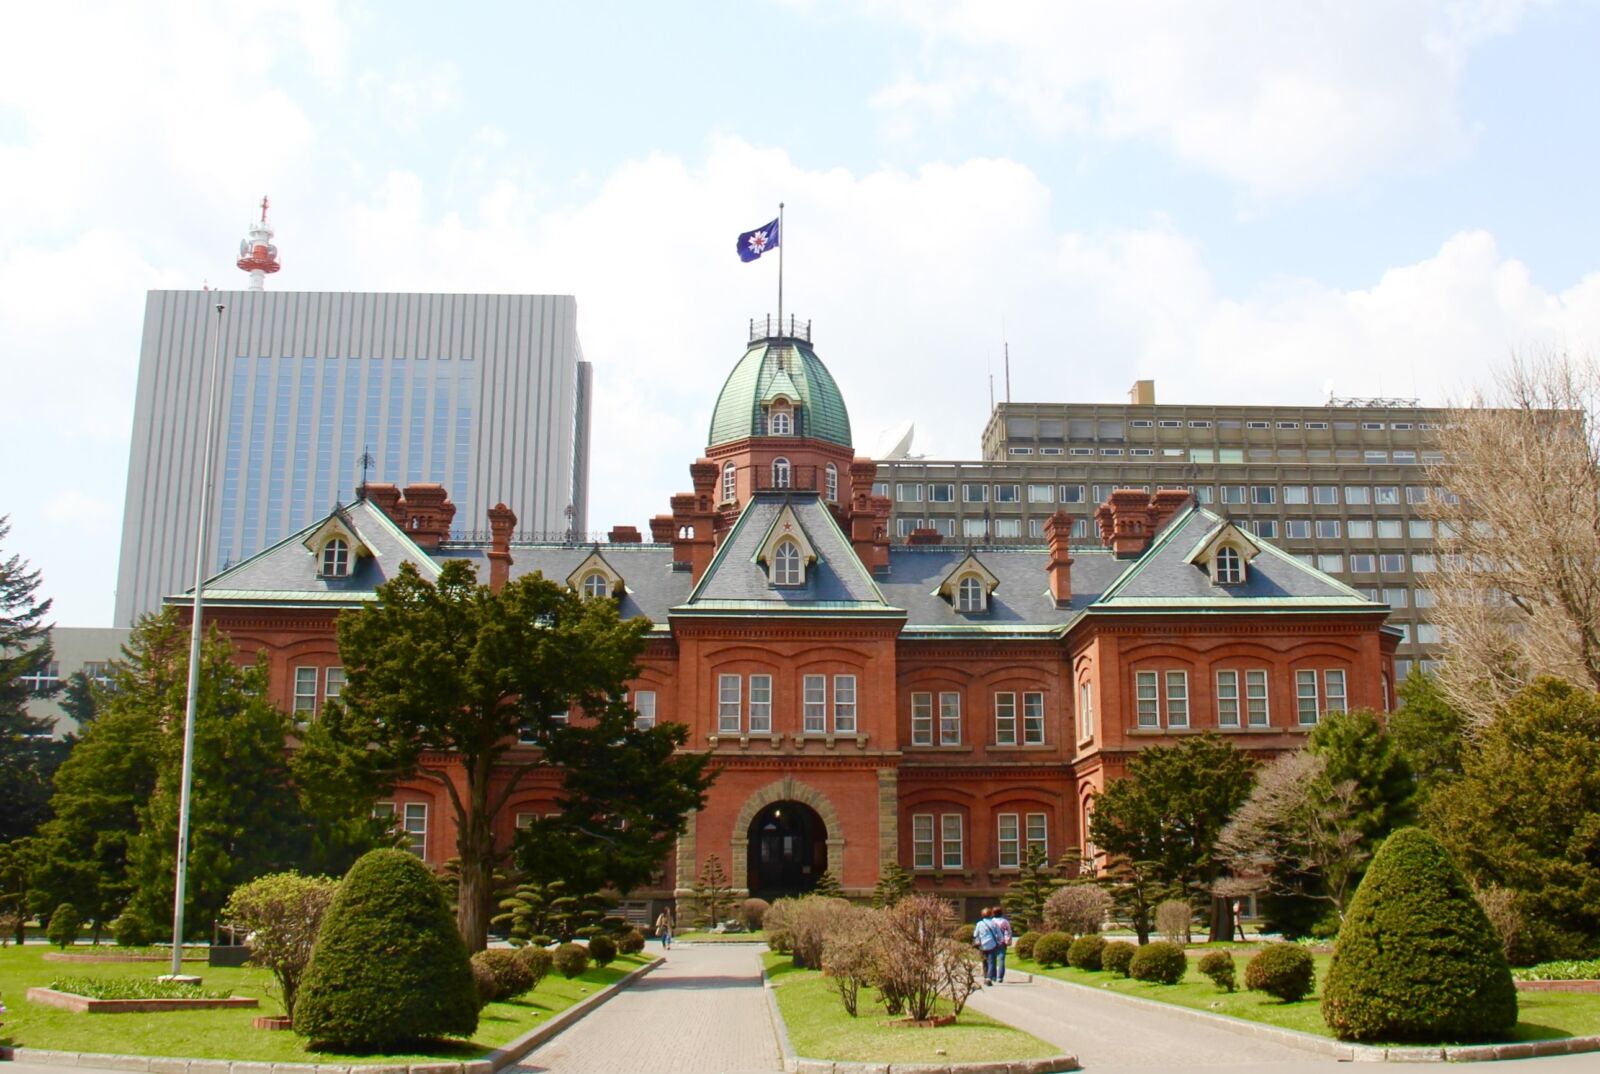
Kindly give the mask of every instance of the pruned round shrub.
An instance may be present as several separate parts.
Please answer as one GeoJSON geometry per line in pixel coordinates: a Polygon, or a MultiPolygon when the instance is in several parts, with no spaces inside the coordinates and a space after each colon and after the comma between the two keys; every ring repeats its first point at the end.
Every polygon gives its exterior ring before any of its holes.
{"type": "Polygon", "coordinates": [[[1043,911],[1044,928],[1048,931],[1061,931],[1075,936],[1100,932],[1111,905],[1110,895],[1099,886],[1088,883],[1074,883],[1053,891],[1045,901],[1043,911]]]}
{"type": "Polygon", "coordinates": [[[1035,931],[1027,931],[1018,936],[1013,946],[1013,950],[1019,958],[1032,960],[1035,956],[1035,945],[1043,934],[1035,931]]]}
{"type": "Polygon", "coordinates": [[[795,900],[790,916],[790,932],[792,939],[792,961],[799,968],[820,969],[823,948],[828,933],[844,912],[848,911],[851,904],[842,899],[813,894],[795,900]]]}
{"type": "Polygon", "coordinates": [[[738,916],[741,922],[747,930],[754,932],[762,928],[765,916],[771,905],[765,900],[758,898],[747,898],[740,903],[738,916]]]}
{"type": "Polygon", "coordinates": [[[1223,950],[1207,952],[1200,960],[1197,967],[1200,973],[1210,979],[1218,989],[1230,993],[1235,991],[1237,986],[1236,973],[1234,960],[1230,952],[1223,950]]]}
{"type": "Polygon", "coordinates": [[[1193,917],[1193,905],[1186,899],[1169,899],[1163,901],[1156,906],[1153,917],[1157,930],[1166,941],[1183,946],[1190,942],[1193,917]]]}
{"type": "Polygon", "coordinates": [[[249,936],[249,963],[269,969],[276,978],[286,1015],[294,1022],[300,986],[310,962],[321,925],[339,887],[338,881],[328,877],[311,877],[292,872],[263,875],[234,889],[223,910],[226,920],[249,936]]]}
{"type": "Polygon", "coordinates": [[[112,921],[111,926],[114,939],[118,945],[126,947],[146,947],[155,941],[155,926],[142,914],[131,909],[125,911],[112,921]]]}
{"type": "Polygon", "coordinates": [[[1101,954],[1102,970],[1125,977],[1129,976],[1129,971],[1131,962],[1139,947],[1133,943],[1125,941],[1109,941],[1103,948],[1101,954]]]}
{"type": "Polygon", "coordinates": [[[532,983],[527,991],[535,989],[549,973],[553,965],[553,957],[551,952],[542,946],[529,945],[516,949],[516,955],[532,977],[532,983]]]}
{"type": "Polygon", "coordinates": [[[630,955],[641,953],[646,945],[645,935],[638,929],[633,928],[622,933],[616,940],[617,949],[621,954],[630,955]]]}
{"type": "Polygon", "coordinates": [[[972,923],[962,923],[956,927],[952,937],[962,944],[972,945],[974,941],[975,925],[972,923]]]}
{"type": "Polygon", "coordinates": [[[1102,969],[1101,957],[1106,942],[1097,934],[1088,934],[1080,937],[1073,941],[1069,949],[1067,959],[1068,965],[1082,970],[1097,971],[1102,969]]]}
{"type": "Polygon", "coordinates": [[[70,903],[62,902],[53,912],[47,924],[46,933],[48,940],[60,948],[64,948],[75,943],[80,933],[82,918],[76,908],[70,903]]]}
{"type": "Polygon", "coordinates": [[[1321,1008],[1325,1021],[1342,1040],[1429,1041],[1503,1040],[1517,1023],[1517,997],[1501,941],[1447,851],[1432,836],[1414,827],[1393,833],[1375,855],[1348,909],[1324,987],[1321,1008]]]}
{"type": "Polygon", "coordinates": [[[618,951],[617,943],[607,935],[595,935],[588,941],[588,953],[595,965],[602,967],[610,964],[617,957],[618,951]]]}
{"type": "Polygon", "coordinates": [[[487,965],[474,958],[469,962],[480,1008],[496,1000],[498,996],[498,987],[493,973],[487,965]]]}
{"type": "Polygon", "coordinates": [[[1314,990],[1314,958],[1305,947],[1290,943],[1274,943],[1263,948],[1246,964],[1245,985],[1250,991],[1260,991],[1286,1002],[1299,1001],[1314,990]]]}
{"type": "Polygon", "coordinates": [[[536,982],[528,966],[514,950],[500,948],[481,951],[471,956],[472,964],[489,970],[495,981],[495,993],[493,998],[497,1000],[512,998],[530,991],[536,982]]]}
{"type": "Polygon", "coordinates": [[[584,973],[589,968],[590,958],[588,949],[582,945],[570,942],[559,945],[555,950],[553,956],[554,967],[566,978],[570,979],[584,973]]]}
{"type": "Polygon", "coordinates": [[[1066,965],[1074,938],[1063,931],[1043,933],[1036,942],[1034,948],[1034,960],[1043,967],[1066,965]]]}
{"type": "Polygon", "coordinates": [[[1138,948],[1129,963],[1128,974],[1134,979],[1171,985],[1176,984],[1183,978],[1187,968],[1187,959],[1182,947],[1166,941],[1154,941],[1138,948]]]}
{"type": "Polygon", "coordinates": [[[466,949],[440,887],[431,872],[415,856],[399,849],[373,850],[358,860],[344,878],[324,919],[297,1001],[294,1030],[314,1041],[356,1050],[379,1050],[403,1041],[447,1036],[470,1037],[479,1024],[477,991],[466,949]]]}

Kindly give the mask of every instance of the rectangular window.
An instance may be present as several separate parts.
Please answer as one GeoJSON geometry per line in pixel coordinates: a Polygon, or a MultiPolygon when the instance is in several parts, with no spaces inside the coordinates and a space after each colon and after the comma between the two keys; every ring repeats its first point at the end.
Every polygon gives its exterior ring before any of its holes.
{"type": "Polygon", "coordinates": [[[1163,419],[1158,422],[1159,427],[1164,428],[1181,428],[1182,422],[1177,420],[1163,419]]]}
{"type": "Polygon", "coordinates": [[[1416,452],[1407,450],[1397,450],[1392,453],[1392,461],[1397,465],[1415,465],[1417,457],[1416,452]]]}
{"type": "Polygon", "coordinates": [[[940,745],[959,745],[961,741],[961,695],[957,692],[941,692],[939,696],[940,708],[940,730],[939,737],[940,745]]]}
{"type": "Polygon", "coordinates": [[[1413,573],[1428,573],[1436,570],[1436,560],[1433,554],[1414,553],[1411,558],[1413,573]]]}
{"type": "Polygon", "coordinates": [[[1217,703],[1218,723],[1220,727],[1238,727],[1240,723],[1240,706],[1238,672],[1233,670],[1219,670],[1217,674],[1217,703]]]}
{"type": "Polygon", "coordinates": [[[1042,745],[1045,741],[1044,716],[1044,694],[1040,692],[1028,692],[1023,694],[1023,742],[1027,745],[1042,745]]]}
{"type": "Polygon", "coordinates": [[[921,483],[896,483],[896,499],[903,502],[921,502],[923,489],[921,483]]]}
{"type": "Polygon", "coordinates": [[[1210,428],[1212,423],[1210,421],[1200,420],[1197,421],[1193,420],[1188,423],[1191,428],[1203,429],[1210,428]]]}
{"type": "Polygon", "coordinates": [[[1363,430],[1376,431],[1382,430],[1384,426],[1382,422],[1372,422],[1363,422],[1361,426],[1363,430]]]}
{"type": "Polygon", "coordinates": [[[1434,594],[1431,590],[1419,588],[1415,591],[1414,602],[1415,606],[1419,608],[1429,608],[1435,606],[1435,598],[1434,594]]]}
{"type": "Polygon", "coordinates": [[[1344,557],[1340,554],[1319,554],[1317,558],[1317,569],[1326,573],[1335,574],[1344,571],[1344,557]]]}
{"type": "Polygon", "coordinates": [[[1325,711],[1329,713],[1346,711],[1346,679],[1344,669],[1329,669],[1324,671],[1325,699],[1325,711]]]}
{"type": "Polygon", "coordinates": [[[995,518],[994,523],[994,536],[998,538],[1021,538],[1021,518],[995,518]]]}
{"type": "Polygon", "coordinates": [[[1020,867],[1020,841],[1019,816],[1015,813],[1003,813],[997,815],[997,865],[1003,869],[1014,869],[1020,867]]]}
{"type": "Polygon", "coordinates": [[[1199,464],[1203,463],[1208,464],[1216,462],[1215,450],[1208,448],[1191,448],[1189,454],[1189,462],[1199,464]]]}
{"type": "Polygon", "coordinates": [[[1245,504],[1245,486],[1241,485],[1220,485],[1221,503],[1226,504],[1245,504]]]}
{"type": "Polygon", "coordinates": [[[1055,498],[1055,487],[1050,484],[1028,484],[1027,489],[1028,503],[1053,503],[1055,498]]]}
{"type": "Polygon", "coordinates": [[[994,496],[995,502],[1006,503],[1013,503],[1020,502],[1020,484],[995,484],[994,489],[994,496]]]}
{"type": "Polygon", "coordinates": [[[426,860],[426,844],[428,807],[426,803],[413,803],[405,803],[403,808],[402,829],[406,836],[406,848],[420,859],[426,860]]]}
{"type": "Polygon", "coordinates": [[[1187,727],[1189,723],[1188,688],[1187,672],[1179,670],[1170,670],[1166,673],[1167,709],[1167,721],[1169,727],[1187,727]]]}
{"type": "Polygon", "coordinates": [[[1277,502],[1276,497],[1277,489],[1273,486],[1251,486],[1251,503],[1259,505],[1271,505],[1277,502]]]}
{"type": "Polygon", "coordinates": [[[997,745],[1017,745],[1016,695],[1012,692],[996,692],[994,701],[995,711],[995,741],[997,745]]]}
{"type": "Polygon", "coordinates": [[[1405,496],[1407,504],[1422,504],[1428,501],[1430,493],[1430,489],[1426,486],[1406,486],[1405,496]]]}
{"type": "Polygon", "coordinates": [[[750,676],[749,715],[749,730],[753,733],[769,733],[772,729],[772,676],[764,674],[750,676]]]}
{"type": "Polygon", "coordinates": [[[963,501],[969,503],[983,503],[988,501],[989,488],[987,484],[967,483],[962,485],[963,491],[963,501]]]}
{"type": "Polygon", "coordinates": [[[343,686],[345,682],[345,673],[343,667],[328,667],[325,671],[324,700],[337,699],[342,693],[343,686]]]}
{"type": "Polygon", "coordinates": [[[928,746],[933,745],[933,694],[926,692],[914,692],[911,696],[912,717],[911,722],[911,741],[913,745],[928,746]]]}
{"type": "Polygon", "coordinates": [[[1397,519],[1377,520],[1377,537],[1382,540],[1397,539],[1401,538],[1401,521],[1397,519]]]}
{"type": "Polygon", "coordinates": [[[640,729],[648,729],[654,727],[656,723],[656,691],[635,691],[633,698],[633,707],[636,713],[635,726],[640,729]]]}
{"type": "Polygon", "coordinates": [[[1313,487],[1313,503],[1319,505],[1334,505],[1339,503],[1338,486],[1317,485],[1313,487]]]}
{"type": "Polygon", "coordinates": [[[1129,455],[1136,457],[1153,457],[1154,453],[1154,449],[1150,448],[1142,448],[1137,447],[1130,449],[1129,455]]]}
{"type": "Polygon", "coordinates": [[[315,711],[317,701],[318,669],[313,667],[296,667],[294,673],[294,697],[293,708],[296,713],[310,713],[315,711]]]}
{"type": "Polygon", "coordinates": [[[928,501],[945,503],[954,502],[954,485],[950,483],[931,483],[927,485],[928,501]]]}
{"type": "Polygon", "coordinates": [[[1248,670],[1246,674],[1246,692],[1247,714],[1249,725],[1253,727],[1268,726],[1270,718],[1268,706],[1267,670],[1248,670]]]}
{"type": "Polygon", "coordinates": [[[955,519],[951,518],[931,518],[928,525],[943,537],[953,537],[955,534],[955,519]]]}
{"type": "Polygon", "coordinates": [[[1341,534],[1341,523],[1337,520],[1316,520],[1316,536],[1320,539],[1338,539],[1341,534]]]}
{"type": "Polygon", "coordinates": [[[1439,644],[1442,639],[1440,627],[1436,624],[1428,623],[1422,623],[1417,626],[1416,641],[1420,644],[1439,644]]]}
{"type": "Polygon", "coordinates": [[[1048,816],[1044,813],[1028,813],[1026,817],[1026,849],[1031,853],[1035,848],[1048,857],[1048,816]]]}
{"type": "Polygon", "coordinates": [[[1032,539],[1039,539],[1043,537],[1043,529],[1045,520],[1035,517],[1028,520],[1029,537],[1032,539]]]}
{"type": "Polygon", "coordinates": [[[1379,565],[1381,573],[1403,573],[1405,569],[1404,563],[1405,557],[1401,554],[1380,554],[1379,559],[1379,565]]]}
{"type": "Polygon", "coordinates": [[[1136,673],[1136,694],[1138,727],[1143,728],[1156,728],[1160,727],[1159,702],[1159,685],[1157,673],[1153,671],[1141,671],[1136,673]]]}
{"type": "Polygon", "coordinates": [[[1130,421],[1130,426],[1136,428],[1149,428],[1153,426],[1153,422],[1148,419],[1135,419],[1130,421]]]}
{"type": "Polygon", "coordinates": [[[963,865],[963,831],[962,816],[958,814],[942,814],[940,818],[941,822],[941,864],[944,869],[961,869],[963,865]]]}
{"type": "MultiPolygon", "coordinates": [[[[803,680],[803,729],[805,733],[824,733],[826,729],[826,677],[822,675],[804,675],[803,680]]],[[[915,708],[915,699],[917,695],[913,695],[913,703],[915,708]]]]}
{"type": "Polygon", "coordinates": [[[1291,485],[1283,487],[1284,503],[1290,505],[1306,505],[1309,501],[1309,490],[1307,486],[1297,485],[1291,485]]]}
{"type": "Polygon", "coordinates": [[[1289,421],[1279,421],[1277,424],[1277,428],[1283,430],[1289,430],[1298,429],[1299,426],[1297,422],[1289,421]]]}
{"type": "Polygon", "coordinates": [[[856,676],[852,674],[834,675],[834,732],[841,734],[855,734],[857,727],[856,676]]]}
{"type": "Polygon", "coordinates": [[[1391,587],[1382,589],[1382,600],[1392,608],[1406,608],[1409,603],[1409,591],[1403,587],[1391,587]]]}
{"type": "Polygon", "coordinates": [[[721,674],[719,678],[719,703],[718,726],[719,733],[739,733],[742,728],[742,681],[740,676],[735,674],[721,674]]]}
{"type": "Polygon", "coordinates": [[[1256,535],[1269,540],[1276,539],[1278,534],[1278,525],[1277,520],[1267,519],[1260,519],[1252,521],[1252,526],[1256,535]]]}
{"type": "Polygon", "coordinates": [[[1266,429],[1270,428],[1270,423],[1266,421],[1247,421],[1244,426],[1250,429],[1266,429]]]}
{"type": "Polygon", "coordinates": [[[1355,573],[1374,573],[1376,569],[1376,557],[1372,554],[1352,554],[1349,558],[1350,572],[1355,573]]]}
{"type": "Polygon", "coordinates": [[[1079,735],[1080,741],[1087,741],[1093,738],[1094,732],[1093,688],[1091,682],[1082,682],[1080,686],[1079,709],[1079,735]]]}
{"type": "Polygon", "coordinates": [[[1007,453],[1013,456],[1029,456],[1033,454],[1033,447],[1009,447],[1007,453]]]}
{"type": "Polygon", "coordinates": [[[1102,449],[1101,452],[1102,456],[1111,457],[1121,457],[1124,451],[1120,448],[1112,448],[1108,447],[1102,449]]]}
{"type": "Polygon", "coordinates": [[[1323,421],[1309,421],[1305,423],[1305,428],[1309,430],[1324,430],[1328,429],[1328,423],[1323,421]]]}
{"type": "Polygon", "coordinates": [[[1408,521],[1407,527],[1409,536],[1416,539],[1433,539],[1433,525],[1431,521],[1413,519],[1408,521]]]}
{"type": "Polygon", "coordinates": [[[1371,488],[1364,486],[1346,486],[1344,490],[1346,504],[1353,505],[1365,505],[1371,503],[1371,488]]]}
{"type": "Polygon", "coordinates": [[[1400,501],[1400,490],[1398,486],[1375,486],[1373,490],[1375,503],[1381,505],[1397,505],[1400,501]]]}
{"type": "Polygon", "coordinates": [[[1072,485],[1068,484],[1059,485],[1059,498],[1061,503],[1085,503],[1085,487],[1081,484],[1072,485]]]}
{"type": "Polygon", "coordinates": [[[986,519],[980,518],[962,518],[962,536],[969,538],[988,538],[986,519]]]}
{"type": "Polygon", "coordinates": [[[1388,462],[1388,452],[1380,450],[1366,450],[1363,454],[1364,463],[1373,464],[1382,464],[1388,462]]]}
{"type": "Polygon", "coordinates": [[[1039,454],[1044,455],[1058,456],[1063,454],[1063,449],[1058,446],[1040,447],[1039,454]]]}
{"type": "Polygon", "coordinates": [[[1285,525],[1285,536],[1289,539],[1310,539],[1310,520],[1286,520],[1285,525]]]}
{"type": "Polygon", "coordinates": [[[1305,726],[1316,725],[1320,709],[1319,701],[1317,675],[1314,670],[1298,670],[1296,674],[1297,715],[1299,724],[1305,726]]]}
{"type": "Polygon", "coordinates": [[[1352,539],[1371,539],[1374,534],[1374,525],[1372,520],[1349,520],[1347,528],[1348,536],[1352,539]]]}
{"type": "Polygon", "coordinates": [[[1084,447],[1073,447],[1069,449],[1069,454],[1073,456],[1090,456],[1094,453],[1092,448],[1084,447]]]}
{"type": "Polygon", "coordinates": [[[932,869],[934,865],[934,816],[930,814],[914,814],[912,819],[913,865],[914,869],[932,869]]]}
{"type": "Polygon", "coordinates": [[[900,538],[908,538],[916,529],[921,528],[921,520],[914,517],[906,517],[902,516],[896,520],[897,533],[900,538]]]}

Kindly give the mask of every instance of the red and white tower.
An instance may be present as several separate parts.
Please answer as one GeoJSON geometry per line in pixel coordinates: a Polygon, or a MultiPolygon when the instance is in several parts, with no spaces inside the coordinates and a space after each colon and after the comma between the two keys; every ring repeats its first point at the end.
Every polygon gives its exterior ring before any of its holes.
{"type": "Polygon", "coordinates": [[[261,218],[250,225],[248,236],[240,243],[240,257],[236,263],[238,268],[250,273],[249,291],[263,291],[265,275],[279,271],[278,251],[271,241],[275,233],[267,220],[268,199],[265,195],[261,202],[261,218]]]}

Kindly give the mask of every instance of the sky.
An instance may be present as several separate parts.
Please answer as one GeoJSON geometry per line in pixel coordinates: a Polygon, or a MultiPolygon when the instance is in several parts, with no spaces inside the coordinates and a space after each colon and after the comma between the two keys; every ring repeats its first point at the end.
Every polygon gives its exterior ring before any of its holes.
{"type": "Polygon", "coordinates": [[[458,5],[262,0],[246,3],[155,0],[137,5],[54,3],[13,7],[0,90],[0,506],[13,527],[4,549],[39,567],[59,625],[111,625],[144,297],[149,289],[244,286],[232,259],[263,193],[269,193],[283,267],[271,289],[573,293],[583,348],[596,370],[590,528],[645,524],[688,484],[720,384],[742,352],[748,319],[776,309],[776,264],[738,261],[733,240],[785,205],[785,310],[806,320],[849,405],[858,453],[903,420],[916,423],[915,451],[931,458],[977,458],[993,374],[1004,398],[1002,353],[1009,343],[1013,400],[1121,402],[1134,379],[1154,378],[1159,402],[1319,404],[1332,394],[1467,399],[1515,351],[1600,351],[1600,2],[1364,0],[1089,4],[1056,0],[918,0],[458,5]]]}

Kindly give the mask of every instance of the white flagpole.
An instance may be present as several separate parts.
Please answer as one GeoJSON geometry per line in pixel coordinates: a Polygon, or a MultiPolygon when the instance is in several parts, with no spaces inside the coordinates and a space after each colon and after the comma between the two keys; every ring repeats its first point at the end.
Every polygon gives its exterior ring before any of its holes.
{"type": "Polygon", "coordinates": [[[784,203],[780,202],[779,231],[779,249],[780,253],[778,279],[778,313],[779,335],[780,339],[784,337],[783,314],[783,268],[785,240],[783,235],[784,229],[783,221],[784,209],[784,203]]]}

